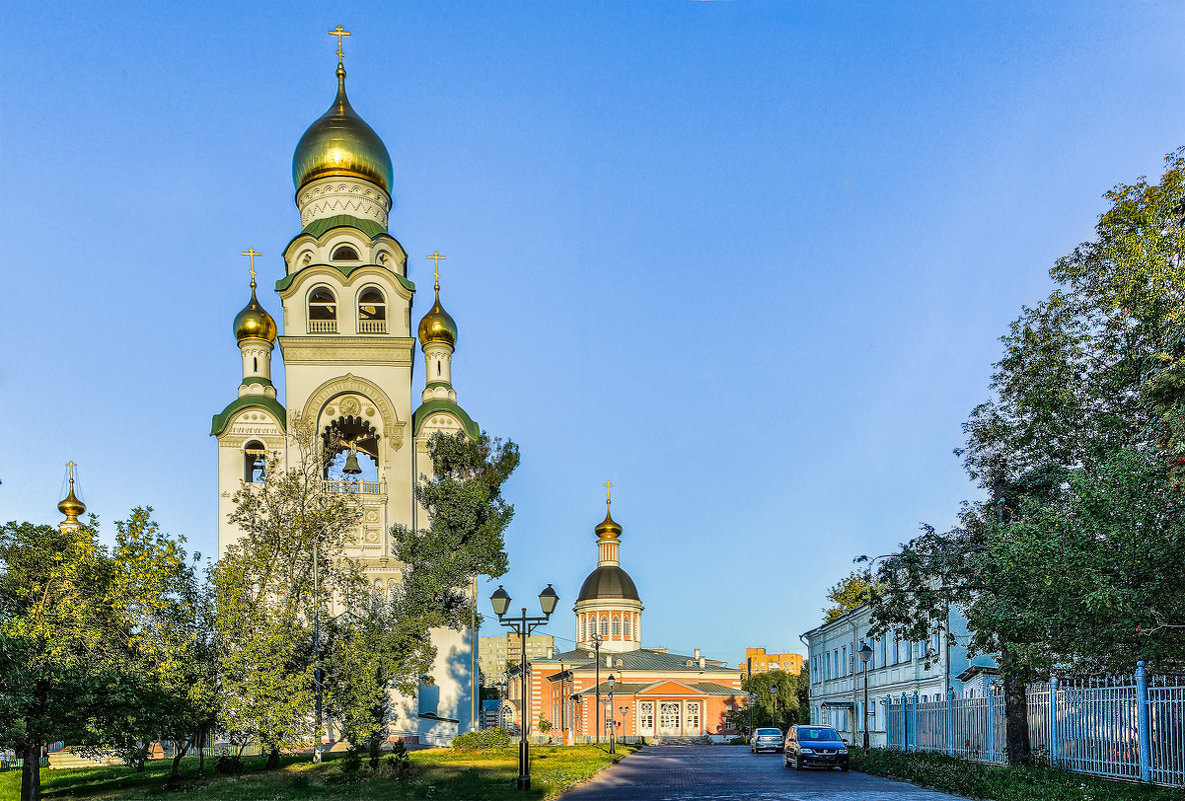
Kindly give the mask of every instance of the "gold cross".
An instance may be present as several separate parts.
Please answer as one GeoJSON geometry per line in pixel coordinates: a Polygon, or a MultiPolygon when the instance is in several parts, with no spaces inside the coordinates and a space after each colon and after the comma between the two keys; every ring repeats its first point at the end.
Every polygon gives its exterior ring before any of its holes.
{"type": "Polygon", "coordinates": [[[241,253],[241,255],[248,256],[250,260],[250,264],[251,284],[253,289],[256,285],[255,277],[256,273],[254,267],[253,261],[256,256],[261,256],[262,254],[254,251],[253,248],[249,248],[249,250],[241,253]]]}
{"type": "Polygon", "coordinates": [[[436,251],[426,257],[427,258],[434,261],[434,274],[436,286],[436,289],[439,290],[439,274],[438,269],[440,260],[444,260],[447,258],[436,251]]]}
{"type": "Polygon", "coordinates": [[[77,465],[72,461],[65,463],[69,470],[69,481],[72,486],[74,482],[74,469],[77,465]]]}
{"type": "Polygon", "coordinates": [[[343,37],[352,35],[350,32],[343,30],[342,26],[338,25],[335,30],[328,31],[329,35],[335,35],[338,39],[338,45],[337,54],[339,57],[339,64],[344,57],[344,54],[342,48],[343,37]]]}
{"type": "Polygon", "coordinates": [[[607,504],[611,504],[611,487],[613,486],[611,482],[607,481],[604,485],[606,488],[607,504]]]}

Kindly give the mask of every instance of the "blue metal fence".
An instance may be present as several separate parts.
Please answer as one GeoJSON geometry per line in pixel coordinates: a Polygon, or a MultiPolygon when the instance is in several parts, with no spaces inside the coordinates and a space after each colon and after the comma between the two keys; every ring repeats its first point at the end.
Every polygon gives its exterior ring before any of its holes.
{"type": "MultiPolygon", "coordinates": [[[[1149,782],[1166,786],[1185,787],[1185,676],[1147,676],[1141,662],[1134,675],[1101,679],[1059,680],[1029,685],[1026,690],[1031,745],[1036,756],[1067,770],[1106,777],[1149,782]]],[[[940,751],[972,760],[1001,764],[1005,762],[1005,721],[1003,697],[996,692],[981,698],[955,698],[952,691],[945,700],[918,703],[916,695],[888,699],[886,731],[888,748],[940,751]]]]}

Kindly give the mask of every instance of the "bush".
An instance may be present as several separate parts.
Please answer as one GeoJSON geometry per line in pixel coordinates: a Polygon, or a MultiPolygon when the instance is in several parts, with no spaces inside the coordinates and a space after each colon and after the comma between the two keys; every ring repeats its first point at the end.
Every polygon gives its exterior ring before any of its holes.
{"type": "Polygon", "coordinates": [[[466,751],[495,750],[509,747],[511,739],[510,733],[500,727],[470,731],[455,738],[452,747],[457,750],[466,751]]]}
{"type": "Polygon", "coordinates": [[[226,754],[218,757],[215,762],[214,769],[216,774],[223,775],[238,775],[242,773],[243,767],[243,763],[241,757],[237,754],[226,754]]]}
{"type": "Polygon", "coordinates": [[[396,741],[393,747],[392,752],[387,759],[390,773],[393,778],[401,780],[408,776],[410,772],[410,756],[403,741],[396,741]]]}

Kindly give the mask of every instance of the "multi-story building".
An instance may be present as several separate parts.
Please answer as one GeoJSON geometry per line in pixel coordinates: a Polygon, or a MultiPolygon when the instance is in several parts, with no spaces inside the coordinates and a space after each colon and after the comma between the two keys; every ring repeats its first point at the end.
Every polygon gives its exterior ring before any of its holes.
{"type": "Polygon", "coordinates": [[[803,655],[794,653],[767,654],[764,648],[747,648],[744,662],[737,666],[747,677],[759,673],[765,673],[775,670],[779,670],[796,675],[801,674],[803,667],[803,655]]]}
{"type": "Polygon", "coordinates": [[[952,609],[941,630],[935,630],[926,642],[914,642],[899,638],[893,633],[878,637],[870,637],[871,608],[864,605],[801,635],[808,647],[808,666],[810,681],[811,722],[834,725],[848,743],[862,739],[865,686],[868,691],[868,728],[871,746],[883,746],[885,742],[885,704],[889,697],[899,700],[903,693],[910,697],[916,692],[920,702],[943,699],[949,690],[963,695],[963,677],[990,675],[996,659],[988,654],[968,658],[966,646],[968,639],[966,619],[952,609]],[[866,668],[859,655],[860,647],[866,643],[873,649],[866,668]]]}
{"type": "MultiPolygon", "coordinates": [[[[479,668],[481,675],[482,685],[488,687],[499,687],[505,685],[507,669],[520,662],[522,645],[520,637],[516,633],[508,632],[501,636],[484,636],[479,638],[479,668]]],[[[532,635],[526,639],[526,652],[528,662],[551,655],[554,651],[554,637],[550,635],[532,635]]]]}

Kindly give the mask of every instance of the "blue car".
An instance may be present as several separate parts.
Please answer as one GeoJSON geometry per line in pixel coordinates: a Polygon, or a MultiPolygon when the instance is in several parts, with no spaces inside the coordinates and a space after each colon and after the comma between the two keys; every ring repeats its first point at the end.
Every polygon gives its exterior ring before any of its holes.
{"type": "Polygon", "coordinates": [[[809,766],[815,766],[831,768],[838,767],[843,771],[849,770],[849,758],[847,745],[833,727],[814,725],[797,725],[791,727],[787,733],[784,744],[784,761],[787,768],[793,766],[797,771],[809,766]]]}

